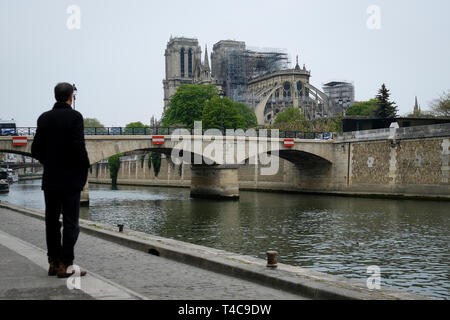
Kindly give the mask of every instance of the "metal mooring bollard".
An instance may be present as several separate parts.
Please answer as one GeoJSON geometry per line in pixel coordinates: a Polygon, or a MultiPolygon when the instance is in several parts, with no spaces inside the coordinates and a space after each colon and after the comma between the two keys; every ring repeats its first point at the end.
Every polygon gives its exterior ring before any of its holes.
{"type": "Polygon", "coordinates": [[[124,225],[122,224],[118,224],[119,232],[123,232],[123,229],[124,225]]]}
{"type": "Polygon", "coordinates": [[[267,251],[267,267],[272,268],[276,268],[277,266],[277,258],[278,252],[276,251],[267,251]]]}

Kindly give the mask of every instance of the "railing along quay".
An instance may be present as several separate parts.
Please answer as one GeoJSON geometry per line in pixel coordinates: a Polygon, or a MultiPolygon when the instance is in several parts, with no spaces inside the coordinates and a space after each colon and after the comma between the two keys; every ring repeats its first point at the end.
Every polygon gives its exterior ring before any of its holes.
{"type": "MultiPolygon", "coordinates": [[[[194,129],[184,128],[171,128],[155,127],[137,128],[115,127],[89,127],[84,129],[84,133],[89,136],[98,135],[150,135],[171,135],[178,129],[188,130],[191,135],[194,135],[194,129]]],[[[278,136],[280,138],[316,139],[325,140],[329,140],[333,138],[333,133],[315,133],[307,132],[285,131],[279,131],[278,136]]],[[[36,127],[18,127],[15,129],[10,129],[7,134],[3,134],[0,131],[0,136],[34,136],[36,132],[36,127]]],[[[272,137],[272,132],[268,129],[255,129],[253,133],[248,131],[244,131],[245,134],[235,134],[235,136],[264,137],[272,137]]],[[[202,130],[202,134],[204,134],[206,130],[202,130]]],[[[225,136],[227,132],[222,132],[225,136]]]]}

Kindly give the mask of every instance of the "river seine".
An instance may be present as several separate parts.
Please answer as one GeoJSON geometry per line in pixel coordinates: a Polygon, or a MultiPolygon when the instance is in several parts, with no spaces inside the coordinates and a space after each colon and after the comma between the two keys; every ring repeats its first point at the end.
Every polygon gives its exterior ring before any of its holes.
{"type": "MultiPolygon", "coordinates": [[[[138,187],[120,186],[118,190],[111,190],[111,186],[90,184],[91,207],[81,209],[81,218],[117,225],[122,223],[127,228],[160,236],[257,257],[265,259],[266,250],[275,250],[279,252],[279,262],[303,267],[365,281],[369,275],[366,270],[370,266],[381,267],[382,286],[384,284],[425,295],[446,299],[450,299],[449,260],[450,228],[450,202],[435,201],[378,199],[292,194],[242,192],[240,201],[218,201],[190,199],[188,189],[153,187],[138,187]]],[[[44,209],[43,193],[40,189],[40,181],[26,181],[11,185],[10,194],[0,194],[0,200],[31,208],[44,209]]]]}

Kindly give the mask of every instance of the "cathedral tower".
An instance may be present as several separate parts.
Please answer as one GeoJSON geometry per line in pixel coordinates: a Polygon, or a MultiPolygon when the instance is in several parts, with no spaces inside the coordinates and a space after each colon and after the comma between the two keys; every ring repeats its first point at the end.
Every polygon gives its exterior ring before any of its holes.
{"type": "Polygon", "coordinates": [[[201,56],[202,52],[197,39],[180,37],[174,38],[171,37],[167,45],[165,52],[165,62],[166,76],[164,81],[163,79],[164,93],[164,111],[166,108],[171,96],[175,93],[179,85],[193,83],[194,76],[194,72],[199,62],[201,63],[201,56]]]}

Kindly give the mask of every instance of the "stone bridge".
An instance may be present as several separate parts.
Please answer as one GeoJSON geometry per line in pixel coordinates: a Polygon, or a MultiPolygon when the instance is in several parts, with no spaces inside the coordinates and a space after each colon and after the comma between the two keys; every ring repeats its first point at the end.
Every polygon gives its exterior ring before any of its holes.
{"type": "MultiPolygon", "coordinates": [[[[335,158],[341,154],[335,152],[336,147],[332,141],[318,140],[237,136],[229,137],[200,135],[168,135],[164,136],[134,135],[86,135],[85,140],[90,162],[94,164],[113,155],[136,151],[151,151],[163,153],[169,156],[173,154],[178,156],[179,161],[192,164],[191,193],[192,197],[227,198],[239,198],[239,185],[237,171],[239,164],[251,163],[257,165],[261,164],[263,174],[269,175],[278,173],[278,159],[282,158],[293,163],[301,169],[316,175],[320,172],[328,175],[334,163],[339,163],[341,157],[335,158]],[[157,141],[163,137],[163,141],[157,141]]],[[[33,140],[33,136],[28,136],[26,146],[14,146],[12,137],[0,137],[0,152],[14,153],[31,156],[31,147],[33,140]]]]}
{"type": "MultiPolygon", "coordinates": [[[[164,135],[162,144],[157,144],[158,137],[146,135],[85,135],[91,165],[116,154],[134,151],[151,151],[182,156],[191,163],[191,196],[196,197],[238,198],[239,192],[238,167],[243,164],[254,164],[262,174],[271,175],[276,169],[276,159],[283,159],[292,164],[293,170],[288,173],[290,186],[282,191],[359,194],[450,198],[450,123],[431,126],[351,132],[336,136],[334,140],[298,139],[287,141],[283,138],[273,138],[238,136],[229,137],[197,136],[188,135],[184,136],[164,135]],[[217,156],[218,150],[222,150],[224,156],[221,161],[217,156]],[[193,161],[202,154],[204,158],[197,162],[193,161]]],[[[13,146],[13,137],[0,137],[0,152],[8,152],[22,154],[29,156],[33,137],[28,135],[28,143],[24,146],[13,146]]]]}

